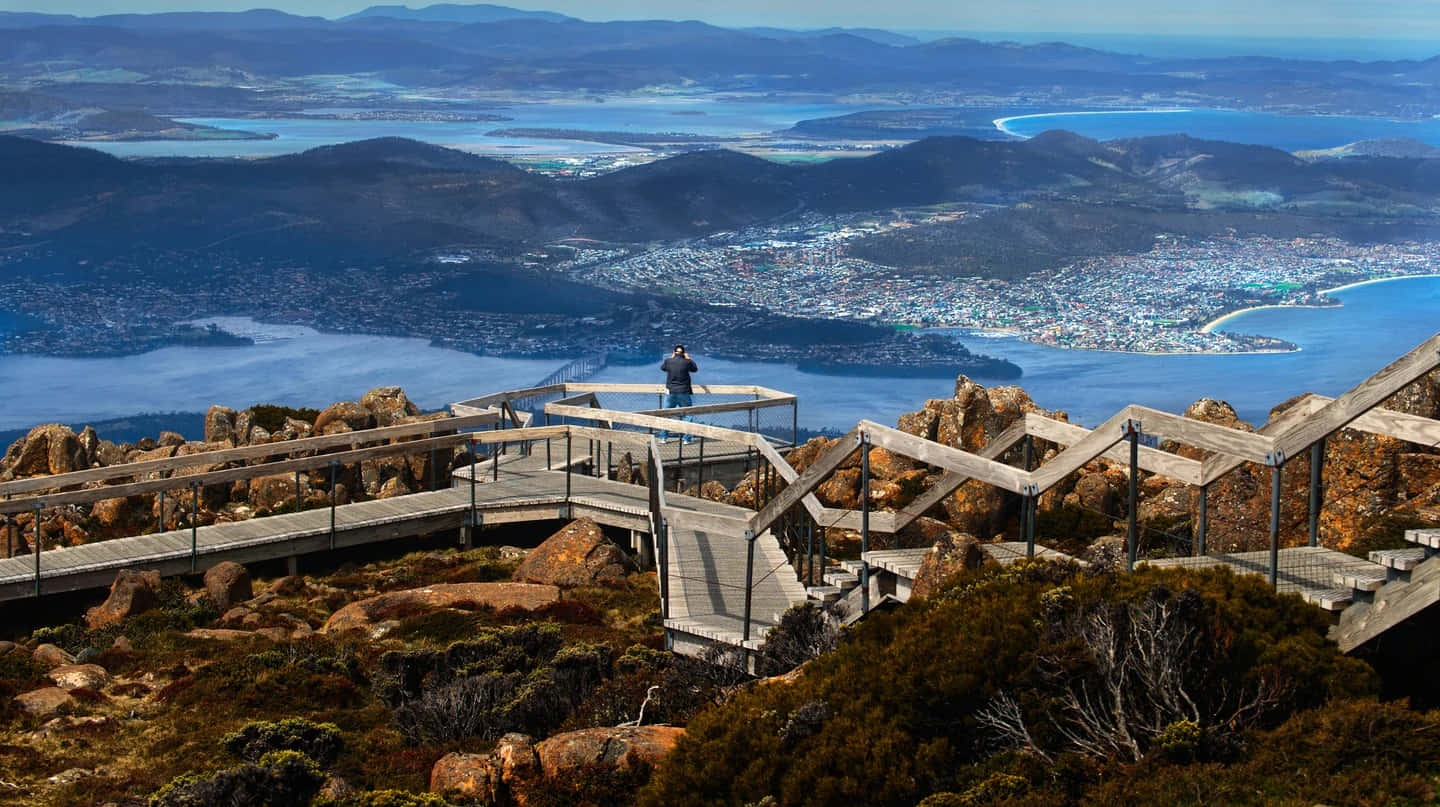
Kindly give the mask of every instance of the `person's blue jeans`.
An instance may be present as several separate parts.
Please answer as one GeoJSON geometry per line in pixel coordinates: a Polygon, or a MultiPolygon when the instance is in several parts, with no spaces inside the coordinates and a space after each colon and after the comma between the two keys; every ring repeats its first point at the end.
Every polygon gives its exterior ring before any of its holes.
{"type": "MultiPolygon", "coordinates": [[[[672,393],[667,394],[665,399],[664,408],[681,408],[688,407],[693,405],[693,397],[692,393],[672,393]]],[[[668,439],[668,431],[662,430],[659,435],[659,439],[663,441],[668,439]]],[[[678,420],[688,421],[692,419],[688,416],[683,416],[678,420]]],[[[689,442],[691,438],[687,434],[684,438],[685,442],[689,442]]]]}

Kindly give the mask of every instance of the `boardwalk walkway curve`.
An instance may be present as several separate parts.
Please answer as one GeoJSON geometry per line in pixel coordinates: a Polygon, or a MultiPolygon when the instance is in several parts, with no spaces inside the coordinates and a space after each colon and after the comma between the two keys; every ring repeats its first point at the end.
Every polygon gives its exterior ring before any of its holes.
{"type": "Polygon", "coordinates": [[[780,453],[790,442],[757,427],[760,413],[788,405],[794,426],[795,396],[760,387],[711,385],[696,392],[740,399],[674,409],[604,408],[601,395],[658,395],[659,385],[562,383],[483,396],[452,404],[453,417],[387,435],[354,434],[202,454],[131,468],[119,466],[0,484],[0,514],[176,488],[177,478],[141,480],[142,474],[236,460],[260,463],[178,478],[197,485],[460,445],[488,448],[488,475],[478,461],[453,471],[452,489],[158,534],[32,554],[36,569],[24,568],[25,556],[0,561],[0,598],[94,585],[119,567],[144,563],[175,572],[192,571],[224,557],[275,557],[438,529],[470,530],[488,524],[584,515],[649,536],[642,552],[658,566],[664,622],[675,649],[693,651],[709,640],[755,648],[783,610],[808,598],[831,599],[843,593],[865,611],[880,592],[871,573],[912,574],[919,555],[870,554],[869,535],[897,532],[973,479],[1021,498],[1022,542],[990,551],[1006,558],[1047,553],[1035,543],[1036,499],[1099,456],[1130,464],[1127,566],[1137,564],[1136,488],[1140,471],[1155,473],[1199,488],[1201,511],[1194,558],[1148,559],[1157,565],[1228,565],[1243,573],[1263,573],[1273,585],[1343,614],[1335,635],[1343,649],[1352,650],[1440,598],[1439,538],[1424,530],[1406,534],[1418,546],[1407,554],[1357,559],[1318,546],[1313,514],[1321,496],[1312,473],[1310,547],[1281,548],[1278,531],[1280,473],[1287,460],[1308,451],[1318,461],[1325,438],[1343,427],[1440,447],[1440,422],[1381,408],[1383,402],[1440,365],[1440,334],[1435,335],[1339,397],[1307,396],[1257,432],[1245,432],[1132,404],[1091,430],[1028,412],[978,452],[963,451],[864,419],[800,473],[780,453]],[[1204,502],[1209,486],[1247,461],[1270,468],[1273,484],[1268,550],[1226,555],[1206,552],[1204,502]],[[685,443],[656,440],[662,430],[698,441],[690,466],[700,469],[742,456],[755,467],[753,509],[667,491],[666,472],[686,467],[685,443]],[[886,449],[944,472],[933,486],[897,512],[871,510],[868,465],[873,448],[886,449]],[[819,485],[859,452],[863,491],[858,511],[825,507],[814,494],[819,485]],[[825,560],[825,529],[852,529],[861,533],[862,560],[831,567],[825,560]],[[644,487],[609,479],[615,447],[644,460],[644,487]],[[1205,451],[1200,461],[1142,446],[1141,437],[1176,441],[1205,451]],[[747,430],[680,419],[745,413],[747,430]],[[1032,469],[1035,440],[1049,441],[1064,448],[1032,469]],[[338,449],[346,451],[268,461],[277,454],[338,449]],[[370,448],[350,448],[360,440],[411,439],[370,448]],[[1024,468],[1003,461],[1024,446],[1024,468]],[[129,477],[138,481],[93,488],[98,483],[129,477]],[[1370,607],[1391,600],[1409,603],[1405,608],[1370,607]],[[815,548],[821,553],[820,575],[813,574],[815,548]],[[539,409],[517,412],[521,400],[539,409]]]}

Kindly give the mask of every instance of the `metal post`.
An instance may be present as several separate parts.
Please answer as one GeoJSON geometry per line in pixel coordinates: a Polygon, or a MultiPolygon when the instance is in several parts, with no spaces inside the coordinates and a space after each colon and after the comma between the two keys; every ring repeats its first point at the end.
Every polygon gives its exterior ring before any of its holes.
{"type": "Polygon", "coordinates": [[[806,555],[805,564],[801,565],[803,578],[807,586],[813,584],[814,566],[814,545],[813,520],[807,518],[804,525],[804,529],[806,545],[806,555]]]}
{"type": "Polygon", "coordinates": [[[473,437],[471,440],[470,451],[472,459],[470,471],[470,529],[473,531],[476,521],[477,508],[476,495],[477,491],[476,470],[476,461],[477,457],[475,451],[475,443],[473,437]]]}
{"type": "Polygon", "coordinates": [[[1023,458],[1024,468],[1026,472],[1030,472],[1032,468],[1034,447],[1033,436],[1027,434],[1023,442],[1023,458]]]}
{"type": "Polygon", "coordinates": [[[501,444],[493,442],[490,446],[490,451],[492,462],[492,481],[498,481],[498,462],[501,448],[501,444]]]}
{"type": "Polygon", "coordinates": [[[869,568],[865,556],[869,549],[870,497],[870,439],[867,432],[860,435],[861,455],[861,587],[861,614],[868,614],[869,606],[869,568]]]}
{"type": "Polygon", "coordinates": [[[329,463],[330,477],[330,519],[329,548],[334,551],[336,544],[336,509],[337,501],[336,496],[337,478],[339,465],[338,461],[333,460],[329,463]]]}
{"type": "Polygon", "coordinates": [[[1026,558],[1033,558],[1035,554],[1035,535],[1036,507],[1037,501],[1035,496],[1027,493],[1022,503],[1022,507],[1025,514],[1023,521],[1026,545],[1026,558]]]}
{"type": "Polygon", "coordinates": [[[1272,468],[1271,504],[1270,523],[1269,581],[1273,588],[1278,584],[1279,521],[1280,517],[1281,477],[1283,465],[1278,462],[1272,468]]]}
{"type": "Polygon", "coordinates": [[[190,486],[192,491],[191,536],[191,573],[198,571],[198,502],[201,485],[197,482],[191,482],[190,486]]]}
{"type": "Polygon", "coordinates": [[[1138,446],[1139,429],[1133,421],[1127,426],[1129,446],[1129,471],[1127,529],[1127,570],[1133,570],[1137,558],[1138,550],[1138,446]]]}
{"type": "Polygon", "coordinates": [[[662,516],[657,519],[658,527],[658,535],[657,546],[659,553],[659,581],[662,593],[662,619],[668,619],[670,614],[669,601],[670,587],[668,577],[668,524],[662,516]]]}
{"type": "Polygon", "coordinates": [[[1196,551],[1196,556],[1204,556],[1207,552],[1208,502],[1208,484],[1200,486],[1199,499],[1199,518],[1196,551]]]}
{"type": "Polygon", "coordinates": [[[826,530],[821,527],[819,536],[818,547],[819,562],[820,574],[819,585],[825,585],[826,563],[827,565],[826,554],[826,530]]]}
{"type": "Polygon", "coordinates": [[[300,470],[296,469],[294,477],[295,501],[295,512],[300,512],[301,508],[301,493],[300,470]]]}
{"type": "Polygon", "coordinates": [[[437,470],[438,460],[438,454],[436,450],[432,448],[430,452],[430,490],[434,491],[438,489],[438,474],[437,470]]]}
{"type": "Polygon", "coordinates": [[[157,533],[165,531],[165,491],[161,490],[158,495],[159,514],[158,518],[157,533]]]}
{"type": "Polygon", "coordinates": [[[752,607],[752,588],[754,557],[754,551],[756,536],[753,530],[746,530],[744,534],[747,546],[746,567],[746,583],[744,605],[744,621],[742,641],[748,642],[750,638],[752,607]]]}
{"type": "Polygon", "coordinates": [[[677,444],[677,448],[678,452],[677,456],[676,475],[676,492],[683,492],[684,451],[685,439],[689,435],[682,435],[677,444]]]}
{"type": "Polygon", "coordinates": [[[698,450],[697,477],[697,495],[703,493],[704,475],[705,468],[704,461],[704,454],[705,438],[702,434],[698,439],[699,443],[698,450]]]}
{"type": "Polygon", "coordinates": [[[1321,482],[1322,478],[1322,467],[1325,451],[1325,440],[1321,439],[1311,446],[1309,504],[1309,546],[1314,547],[1319,546],[1319,517],[1322,500],[1321,482]]]}
{"type": "MultiPolygon", "coordinates": [[[[551,451],[551,439],[547,437],[545,441],[546,449],[546,470],[550,470],[552,466],[551,451]]],[[[547,427],[551,425],[551,417],[548,411],[545,415],[545,423],[547,427]]]]}
{"type": "Polygon", "coordinates": [[[41,533],[41,519],[42,503],[37,501],[34,507],[34,596],[37,598],[41,596],[41,561],[40,557],[42,548],[41,533]]]}
{"type": "Polygon", "coordinates": [[[572,434],[567,430],[566,435],[565,490],[565,498],[567,517],[570,513],[571,489],[572,447],[572,434]]]}
{"type": "Polygon", "coordinates": [[[613,441],[606,440],[606,460],[604,478],[608,479],[610,477],[613,466],[613,441]]]}
{"type": "Polygon", "coordinates": [[[798,398],[792,401],[792,447],[798,447],[798,398]]]}

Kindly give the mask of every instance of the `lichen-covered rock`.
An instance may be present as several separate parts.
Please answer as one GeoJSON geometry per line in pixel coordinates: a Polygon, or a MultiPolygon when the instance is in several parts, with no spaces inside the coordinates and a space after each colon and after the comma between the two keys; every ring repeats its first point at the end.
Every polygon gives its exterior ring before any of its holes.
{"type": "Polygon", "coordinates": [[[6,478],[15,478],[66,473],[90,466],[86,456],[77,437],[71,429],[59,424],[43,424],[33,428],[22,438],[11,445],[6,453],[3,471],[6,478]]]}
{"type": "Polygon", "coordinates": [[[950,532],[943,536],[924,557],[911,587],[911,597],[924,598],[936,593],[946,581],[963,570],[977,568],[984,562],[984,556],[975,537],[967,533],[950,532]]]}
{"type": "Polygon", "coordinates": [[[103,667],[95,664],[68,664],[55,667],[49,671],[48,676],[61,688],[67,690],[82,688],[99,691],[109,683],[109,675],[103,667]]]}
{"type": "Polygon", "coordinates": [[[560,590],[556,586],[519,583],[490,582],[443,584],[382,594],[346,605],[330,616],[321,631],[327,633],[355,630],[369,630],[374,624],[393,619],[462,605],[468,608],[487,606],[498,610],[511,606],[532,610],[559,600],[560,590]]]}
{"type": "Polygon", "coordinates": [[[361,403],[353,401],[344,401],[335,403],[323,410],[317,418],[314,425],[314,432],[323,435],[376,428],[375,415],[361,403]],[[337,427],[344,425],[343,429],[337,427]]]}
{"type": "MultiPolygon", "coordinates": [[[[296,489],[295,475],[291,474],[275,474],[255,478],[249,481],[248,492],[249,503],[258,509],[273,512],[293,509],[295,505],[296,489]]],[[[310,489],[309,474],[302,473],[299,477],[300,483],[299,487],[302,498],[310,489]]]]}
{"type": "Polygon", "coordinates": [[[213,405],[207,411],[204,423],[204,441],[211,443],[225,441],[233,442],[237,439],[236,424],[236,412],[228,407],[213,405]]]}
{"type": "Polygon", "coordinates": [[[125,498],[116,498],[98,501],[92,505],[90,515],[100,526],[112,529],[128,522],[131,516],[131,509],[129,500],[125,498]]]}
{"type": "Polygon", "coordinates": [[[595,728],[557,734],[539,743],[536,749],[542,774],[545,778],[556,779],[574,775],[589,766],[602,766],[625,770],[641,765],[655,766],[669,753],[684,733],[684,728],[668,726],[642,726],[638,727],[595,728]]]}
{"type": "Polygon", "coordinates": [[[378,427],[393,425],[402,418],[420,414],[420,409],[410,401],[400,386],[385,386],[372,389],[363,395],[358,403],[373,415],[378,427]]]}
{"type": "Polygon", "coordinates": [[[159,573],[155,571],[143,571],[121,570],[113,581],[109,595],[104,603],[89,610],[86,615],[87,626],[93,629],[116,623],[152,608],[156,605],[156,593],[161,581],[159,573]]]}
{"type": "Polygon", "coordinates": [[[452,752],[440,758],[432,767],[429,786],[430,792],[458,796],[484,804],[498,804],[503,788],[500,770],[491,755],[456,752],[452,752]]]}
{"type": "Polygon", "coordinates": [[[236,604],[251,599],[253,594],[250,572],[242,565],[232,561],[222,561],[206,571],[204,578],[204,587],[210,598],[221,612],[226,611],[236,604]]]}
{"type": "Polygon", "coordinates": [[[623,582],[634,568],[627,555],[606,537],[598,524],[586,517],[574,521],[558,531],[529,553],[513,575],[514,581],[544,584],[565,588],[601,584],[617,584],[623,582]]]}
{"type": "Polygon", "coordinates": [[[162,431],[157,439],[157,445],[164,447],[178,447],[184,445],[187,441],[181,434],[171,431],[162,431]]]}

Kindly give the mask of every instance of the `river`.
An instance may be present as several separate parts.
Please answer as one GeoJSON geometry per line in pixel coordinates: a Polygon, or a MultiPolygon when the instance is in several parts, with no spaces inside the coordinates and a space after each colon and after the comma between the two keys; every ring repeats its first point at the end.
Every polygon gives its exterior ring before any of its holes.
{"type": "MultiPolygon", "coordinates": [[[[419,339],[321,333],[303,327],[266,325],[241,318],[215,318],[222,328],[257,339],[255,345],[231,347],[174,347],[131,356],[80,359],[43,356],[0,356],[0,389],[6,390],[6,406],[0,410],[0,431],[53,421],[78,423],[122,417],[144,412],[200,411],[214,403],[240,408],[260,402],[317,407],[339,400],[356,398],[374,386],[398,384],[422,406],[433,409],[474,395],[534,384],[564,362],[482,357],[434,347],[419,339]]],[[[953,333],[973,350],[1010,359],[1025,370],[1020,382],[1044,408],[1067,410],[1076,422],[1094,425],[1131,402],[1177,412],[1202,396],[1226,399],[1250,422],[1262,422],[1271,406],[1308,390],[1332,396],[1352,386],[1440,330],[1440,278],[1414,278],[1360,286],[1336,293],[1343,307],[1322,309],[1263,309],[1244,313],[1227,322],[1226,328],[1281,337],[1303,347],[1292,354],[1155,356],[1056,349],[1003,338],[953,333]]],[[[762,385],[800,395],[799,423],[810,428],[847,428],[862,417],[887,424],[931,398],[949,396],[953,384],[946,379],[853,377],[807,373],[792,365],[718,360],[705,356],[704,345],[693,345],[701,370],[696,381],[762,385]]],[[[656,365],[608,366],[593,381],[655,383],[661,379],[656,365]]],[[[986,385],[1008,382],[978,377],[986,385]]]]}

